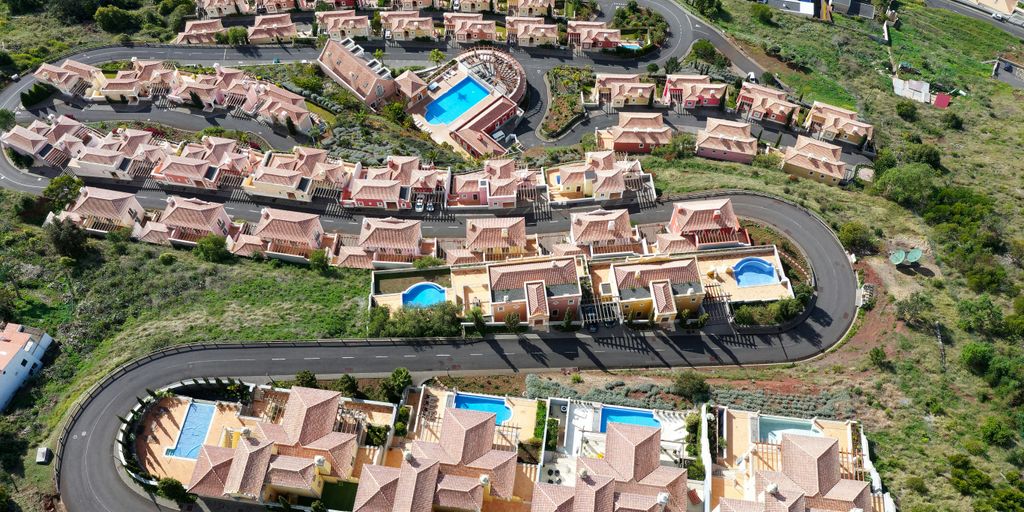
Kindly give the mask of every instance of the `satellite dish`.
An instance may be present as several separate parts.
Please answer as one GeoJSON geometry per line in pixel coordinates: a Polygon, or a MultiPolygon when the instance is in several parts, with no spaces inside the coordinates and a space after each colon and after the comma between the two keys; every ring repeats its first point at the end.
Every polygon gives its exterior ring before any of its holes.
{"type": "Polygon", "coordinates": [[[905,250],[900,249],[890,253],[889,259],[892,264],[897,265],[904,263],[906,256],[905,250]]]}

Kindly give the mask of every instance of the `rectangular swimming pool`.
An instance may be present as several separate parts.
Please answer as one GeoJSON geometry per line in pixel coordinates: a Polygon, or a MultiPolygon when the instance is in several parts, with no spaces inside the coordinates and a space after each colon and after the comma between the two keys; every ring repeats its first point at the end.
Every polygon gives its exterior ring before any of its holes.
{"type": "Polygon", "coordinates": [[[214,405],[201,403],[193,401],[190,405],[182,425],[175,447],[166,450],[166,455],[176,457],[191,459],[197,459],[199,451],[205,440],[210,426],[215,409],[214,405]]]}
{"type": "Polygon", "coordinates": [[[480,411],[495,414],[495,424],[500,425],[511,418],[512,412],[509,407],[505,404],[505,400],[500,398],[458,393],[455,397],[454,403],[456,408],[480,411]]]}
{"type": "Polygon", "coordinates": [[[654,419],[652,411],[629,409],[619,408],[604,406],[601,410],[600,432],[606,432],[607,427],[607,423],[612,422],[646,426],[660,428],[660,422],[654,419]]]}
{"type": "Polygon", "coordinates": [[[781,443],[781,438],[783,434],[793,434],[811,436],[819,436],[820,432],[813,426],[811,420],[770,416],[762,416],[759,417],[759,440],[763,442],[768,442],[777,444],[781,443]]]}
{"type": "Polygon", "coordinates": [[[481,101],[488,93],[487,89],[471,77],[466,77],[438,98],[428,104],[424,116],[428,123],[435,125],[450,123],[481,101]]]}

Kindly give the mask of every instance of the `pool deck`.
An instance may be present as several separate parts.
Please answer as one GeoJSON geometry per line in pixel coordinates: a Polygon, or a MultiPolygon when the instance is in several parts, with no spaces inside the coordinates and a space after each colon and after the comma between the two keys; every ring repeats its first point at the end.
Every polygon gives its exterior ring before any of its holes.
{"type": "Polygon", "coordinates": [[[460,66],[456,67],[446,72],[442,79],[433,81],[440,86],[433,92],[426,92],[430,100],[423,100],[407,111],[417,127],[428,134],[438,144],[448,143],[453,149],[467,156],[471,156],[462,147],[451,135],[453,127],[457,126],[474,117],[485,109],[492,103],[501,97],[488,85],[477,79],[473,78],[489,92],[473,106],[448,123],[444,124],[432,124],[426,120],[425,113],[428,105],[439,98],[464,79],[470,76],[468,72],[460,66]]]}
{"type": "Polygon", "coordinates": [[[479,302],[484,315],[488,317],[492,315],[488,272],[486,266],[452,269],[452,287],[455,303],[467,314],[476,302],[479,302]]]}
{"type": "Polygon", "coordinates": [[[732,302],[755,302],[776,300],[793,297],[792,289],[782,269],[782,265],[774,246],[759,246],[726,253],[697,254],[698,267],[702,280],[702,284],[706,290],[709,286],[716,285],[722,294],[727,294],[732,302]],[[732,267],[741,260],[750,257],[763,258],[774,266],[780,278],[780,282],[764,285],[741,287],[731,273],[732,267]]]}

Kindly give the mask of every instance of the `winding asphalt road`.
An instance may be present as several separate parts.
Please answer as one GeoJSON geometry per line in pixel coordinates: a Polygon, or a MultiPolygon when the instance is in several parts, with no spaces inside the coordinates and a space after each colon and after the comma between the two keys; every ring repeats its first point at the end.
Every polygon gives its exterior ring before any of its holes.
{"type": "MultiPolygon", "coordinates": [[[[759,220],[790,236],[804,251],[812,263],[818,287],[818,299],[807,321],[780,335],[693,334],[641,333],[617,328],[609,335],[568,334],[500,336],[474,342],[372,344],[335,342],[286,344],[221,345],[206,349],[170,355],[151,360],[116,379],[98,393],[70,427],[71,434],[64,447],[60,489],[69,512],[105,512],[161,510],[159,506],[127,487],[112,459],[119,420],[146,391],[184,379],[199,377],[288,377],[305,368],[327,377],[345,372],[368,377],[386,373],[401,365],[422,376],[456,372],[485,374],[549,370],[568,367],[587,369],[735,365],[797,361],[820,354],[840,340],[854,319],[856,279],[843,250],[829,229],[805,210],[775,199],[749,194],[731,194],[737,215],[759,220]]],[[[649,209],[636,215],[639,222],[648,222],[665,211],[649,209]]]]}

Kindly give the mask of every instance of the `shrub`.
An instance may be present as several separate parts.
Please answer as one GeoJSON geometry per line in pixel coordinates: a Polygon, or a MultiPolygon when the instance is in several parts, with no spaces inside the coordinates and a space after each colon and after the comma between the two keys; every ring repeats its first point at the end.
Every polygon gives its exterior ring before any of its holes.
{"type": "Polygon", "coordinates": [[[976,439],[971,438],[964,441],[963,444],[964,449],[970,454],[976,456],[981,456],[985,454],[987,450],[988,446],[984,443],[976,439]]]}
{"type": "Polygon", "coordinates": [[[199,239],[196,244],[194,251],[197,257],[202,260],[213,263],[221,263],[226,262],[231,258],[231,254],[226,247],[226,241],[224,237],[212,234],[209,234],[199,239]]]}
{"type": "Polygon", "coordinates": [[[195,501],[195,496],[189,494],[181,482],[173,478],[162,478],[158,481],[157,490],[158,494],[177,503],[187,503],[195,501]]]}
{"type": "Polygon", "coordinates": [[[958,327],[967,331],[979,333],[990,336],[996,336],[1002,334],[1005,329],[1005,323],[1001,309],[992,300],[986,293],[974,299],[965,299],[957,302],[958,327]]]}
{"type": "Polygon", "coordinates": [[[882,347],[877,346],[872,348],[869,352],[869,357],[872,364],[877,367],[881,369],[887,368],[890,364],[890,363],[884,350],[882,347]]]}
{"type": "Polygon", "coordinates": [[[992,359],[995,354],[994,348],[990,344],[972,341],[967,343],[962,347],[960,357],[961,363],[973,373],[977,375],[982,375],[986,373],[992,359]]]}
{"type": "Polygon", "coordinates": [[[751,8],[751,12],[756,20],[761,23],[767,25],[774,25],[774,20],[773,18],[774,12],[773,8],[763,4],[754,4],[751,8]]]}
{"type": "Polygon", "coordinates": [[[175,254],[170,252],[164,252],[159,255],[158,261],[163,265],[169,266],[175,263],[177,258],[175,254]]]}
{"type": "Polygon", "coordinates": [[[873,190],[884,197],[910,209],[918,210],[927,205],[934,189],[933,183],[935,176],[935,172],[930,166],[917,163],[898,166],[885,171],[873,184],[873,190]]]}
{"type": "Polygon", "coordinates": [[[333,382],[330,386],[332,390],[340,392],[343,396],[350,397],[357,397],[359,393],[358,383],[355,378],[348,374],[344,374],[333,382]]]}
{"type": "Polygon", "coordinates": [[[16,168],[27,170],[32,167],[34,163],[34,159],[32,156],[26,155],[16,152],[10,148],[6,148],[6,154],[16,168]]]}
{"type": "Polygon", "coordinates": [[[83,183],[79,178],[65,174],[61,174],[51,180],[42,192],[42,196],[47,200],[50,210],[54,212],[58,212],[63,210],[78,198],[83,183]]]}
{"type": "Polygon", "coordinates": [[[838,236],[843,246],[855,254],[861,255],[874,253],[877,249],[875,240],[868,226],[858,221],[851,221],[843,224],[840,228],[838,236]]]}
{"type": "Polygon", "coordinates": [[[507,329],[511,332],[519,332],[521,328],[520,323],[520,318],[518,312],[510,312],[505,317],[505,322],[507,329]]]}
{"type": "Polygon", "coordinates": [[[688,370],[678,373],[674,381],[672,389],[673,393],[686,399],[692,403],[695,404],[707,401],[710,396],[711,388],[703,375],[697,372],[688,370]]]}
{"type": "Polygon", "coordinates": [[[309,388],[317,388],[319,387],[316,375],[312,371],[306,370],[302,370],[295,375],[295,385],[297,386],[309,388]]]}
{"type": "Polygon", "coordinates": [[[961,130],[963,127],[963,121],[961,117],[955,113],[950,111],[946,111],[942,116],[942,120],[943,124],[947,129],[956,130],[961,130]]]}
{"type": "Polygon", "coordinates": [[[731,65],[731,61],[723,54],[717,50],[713,43],[706,39],[699,39],[692,44],[690,55],[686,57],[686,61],[699,60],[720,68],[726,68],[731,65]]]}
{"type": "Polygon", "coordinates": [[[378,425],[368,424],[366,427],[366,437],[365,444],[368,446],[383,446],[386,442],[388,434],[390,431],[390,427],[385,425],[378,425]]]}
{"type": "Polygon", "coordinates": [[[980,429],[981,435],[983,440],[991,444],[999,446],[1007,446],[1014,440],[1014,433],[1012,429],[1002,417],[994,416],[988,416],[982,424],[980,429]]]}
{"type": "Polygon", "coordinates": [[[386,378],[380,382],[380,387],[385,399],[392,403],[397,403],[401,400],[404,390],[413,384],[411,376],[408,370],[403,367],[398,367],[386,378]]]}
{"type": "Polygon", "coordinates": [[[309,265],[311,269],[321,274],[322,275],[327,273],[329,269],[329,261],[324,249],[317,249],[310,254],[309,261],[309,265]]]}
{"type": "Polygon", "coordinates": [[[21,93],[21,103],[26,109],[42,102],[56,92],[57,90],[54,86],[40,82],[35,82],[28,91],[21,93]]]}
{"type": "Polygon", "coordinates": [[[61,256],[72,258],[76,258],[83,254],[87,248],[88,242],[85,232],[76,225],[69,219],[63,219],[51,223],[46,226],[46,233],[55,251],[61,256]]]}
{"type": "Polygon", "coordinates": [[[980,491],[991,488],[991,478],[986,474],[974,467],[967,455],[958,454],[947,457],[951,466],[951,473],[950,482],[957,491],[964,495],[973,495],[980,491]]]}
{"type": "Polygon", "coordinates": [[[901,100],[897,102],[895,109],[898,116],[908,122],[915,122],[918,118],[917,106],[912,100],[901,100]]]}
{"type": "Polygon", "coordinates": [[[400,421],[396,421],[395,426],[395,435],[400,437],[404,437],[407,433],[407,423],[400,421]]]}
{"type": "Polygon", "coordinates": [[[752,165],[755,167],[767,169],[779,169],[783,158],[778,153],[762,154],[760,153],[755,155],[752,161],[752,165]]]}
{"type": "Polygon", "coordinates": [[[911,490],[921,495],[925,495],[928,493],[928,489],[923,478],[914,476],[907,479],[906,483],[906,487],[911,490]]]}
{"type": "Polygon", "coordinates": [[[132,33],[137,31],[142,23],[142,18],[137,13],[111,5],[98,7],[93,17],[101,29],[109,33],[132,33]]]}
{"type": "Polygon", "coordinates": [[[415,259],[413,263],[414,268],[419,269],[425,269],[435,267],[440,267],[445,265],[447,263],[445,261],[439,258],[432,256],[425,256],[415,259]]]}
{"type": "Polygon", "coordinates": [[[909,325],[920,326],[929,322],[931,317],[930,314],[934,306],[930,295],[925,292],[917,291],[906,298],[896,302],[896,317],[909,325]]]}
{"type": "Polygon", "coordinates": [[[583,379],[580,373],[573,373],[571,377],[571,382],[574,384],[579,384],[583,383],[583,379]]]}

